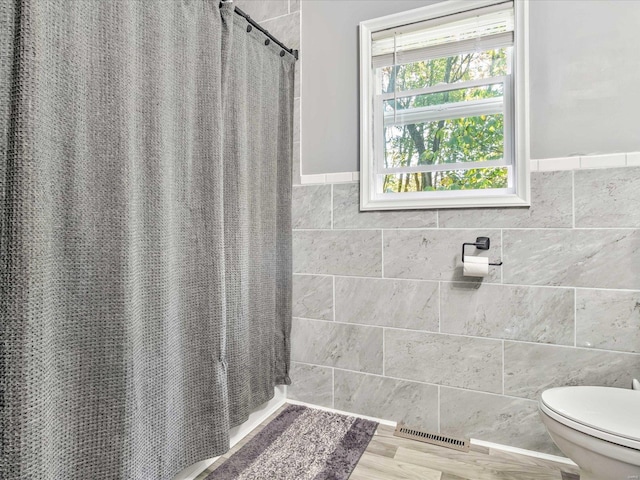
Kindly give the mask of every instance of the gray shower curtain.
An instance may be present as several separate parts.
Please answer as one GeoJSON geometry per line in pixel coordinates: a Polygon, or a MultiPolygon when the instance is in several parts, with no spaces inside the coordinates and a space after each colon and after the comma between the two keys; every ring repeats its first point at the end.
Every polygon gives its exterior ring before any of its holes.
{"type": "Polygon", "coordinates": [[[252,408],[272,397],[274,384],[289,383],[290,275],[290,178],[292,129],[293,57],[270,44],[255,29],[247,34],[246,21],[233,14],[232,5],[210,0],[109,0],[0,0],[0,262],[0,479],[169,479],[185,466],[227,451],[229,428],[244,421],[252,408]]]}

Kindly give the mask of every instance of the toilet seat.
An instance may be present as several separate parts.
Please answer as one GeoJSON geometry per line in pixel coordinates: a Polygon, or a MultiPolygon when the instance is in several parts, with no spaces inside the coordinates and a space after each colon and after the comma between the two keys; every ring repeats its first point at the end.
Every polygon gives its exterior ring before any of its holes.
{"type": "Polygon", "coordinates": [[[561,387],[547,390],[541,395],[540,410],[551,418],[569,427],[594,437],[640,451],[640,391],[608,387],[594,387],[579,386],[575,387],[561,387]]]}

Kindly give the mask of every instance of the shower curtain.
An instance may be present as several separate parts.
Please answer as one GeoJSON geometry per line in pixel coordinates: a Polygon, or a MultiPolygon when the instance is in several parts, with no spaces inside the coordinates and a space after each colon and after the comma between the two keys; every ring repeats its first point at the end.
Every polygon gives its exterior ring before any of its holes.
{"type": "Polygon", "coordinates": [[[290,282],[290,182],[292,142],[293,60],[256,30],[247,33],[247,21],[234,14],[232,5],[212,0],[109,0],[0,0],[0,230],[0,479],[167,479],[194,462],[226,452],[230,427],[243,422],[254,407],[272,397],[274,385],[289,383],[290,282]]]}

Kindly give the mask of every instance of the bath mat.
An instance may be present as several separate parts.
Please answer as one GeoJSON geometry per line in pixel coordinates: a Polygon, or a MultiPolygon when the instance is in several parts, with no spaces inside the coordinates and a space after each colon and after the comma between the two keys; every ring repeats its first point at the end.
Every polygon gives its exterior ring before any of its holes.
{"type": "Polygon", "coordinates": [[[377,427],[377,422],[337,414],[295,405],[290,405],[244,446],[207,476],[207,480],[347,480],[370,441],[377,427]]]}

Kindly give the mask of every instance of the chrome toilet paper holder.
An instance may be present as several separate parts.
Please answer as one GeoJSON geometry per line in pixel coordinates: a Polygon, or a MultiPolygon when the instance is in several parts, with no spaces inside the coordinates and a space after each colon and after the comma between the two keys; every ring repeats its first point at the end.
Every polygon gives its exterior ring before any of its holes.
{"type": "MultiPolygon", "coordinates": [[[[464,264],[465,250],[465,246],[473,246],[480,250],[489,250],[490,246],[490,237],[477,237],[475,243],[463,243],[462,248],[462,261],[464,264]]],[[[500,266],[504,263],[501,261],[498,263],[489,263],[489,265],[494,266],[500,266]]]]}

